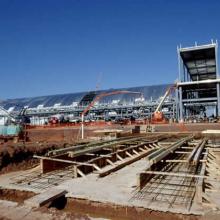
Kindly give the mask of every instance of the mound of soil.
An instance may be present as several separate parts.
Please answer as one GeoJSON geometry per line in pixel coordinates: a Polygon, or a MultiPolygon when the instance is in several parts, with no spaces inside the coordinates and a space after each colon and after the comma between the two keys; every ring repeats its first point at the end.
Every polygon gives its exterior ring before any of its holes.
{"type": "Polygon", "coordinates": [[[61,142],[40,143],[36,143],[30,142],[28,143],[5,143],[1,145],[0,146],[0,174],[12,171],[22,170],[31,168],[37,165],[40,162],[36,159],[32,159],[34,154],[40,155],[44,155],[50,150],[52,150],[65,147],[65,146],[69,146],[68,144],[61,142]]]}
{"type": "Polygon", "coordinates": [[[34,196],[35,194],[36,193],[25,191],[23,191],[11,189],[0,189],[0,198],[1,200],[5,200],[21,203],[23,203],[23,201],[29,198],[34,196]]]}

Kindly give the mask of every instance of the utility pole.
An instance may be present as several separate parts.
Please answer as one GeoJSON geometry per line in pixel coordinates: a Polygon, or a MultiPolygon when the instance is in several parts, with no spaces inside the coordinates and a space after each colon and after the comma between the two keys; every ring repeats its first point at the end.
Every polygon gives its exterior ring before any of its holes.
{"type": "Polygon", "coordinates": [[[83,141],[84,138],[84,114],[82,112],[81,119],[81,124],[82,136],[81,137],[83,141]]]}

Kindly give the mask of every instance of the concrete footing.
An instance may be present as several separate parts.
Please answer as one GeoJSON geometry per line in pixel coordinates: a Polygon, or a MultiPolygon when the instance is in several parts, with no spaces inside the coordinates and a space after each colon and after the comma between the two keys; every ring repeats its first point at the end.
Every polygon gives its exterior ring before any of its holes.
{"type": "Polygon", "coordinates": [[[65,190],[60,189],[52,188],[42,193],[28,199],[24,201],[24,204],[28,206],[33,208],[37,208],[42,206],[60,197],[65,196],[65,194],[68,192],[65,190]]]}

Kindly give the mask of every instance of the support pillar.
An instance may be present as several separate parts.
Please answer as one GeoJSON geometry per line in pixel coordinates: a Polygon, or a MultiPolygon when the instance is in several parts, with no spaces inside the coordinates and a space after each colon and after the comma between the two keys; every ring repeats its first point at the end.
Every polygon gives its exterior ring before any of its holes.
{"type": "Polygon", "coordinates": [[[182,81],[181,72],[181,60],[180,56],[179,47],[177,47],[178,63],[178,72],[179,76],[178,77],[178,81],[181,82],[182,81]]]}
{"type": "Polygon", "coordinates": [[[176,121],[179,121],[179,93],[178,95],[179,91],[177,87],[175,91],[176,95],[175,93],[176,97],[176,121]]]}
{"type": "Polygon", "coordinates": [[[179,121],[182,122],[183,120],[183,110],[182,95],[182,88],[180,85],[179,90],[179,113],[180,111],[179,116],[179,121]]]}
{"type": "Polygon", "coordinates": [[[220,115],[220,87],[218,82],[217,85],[217,109],[216,116],[219,117],[220,115]]]}
{"type": "Polygon", "coordinates": [[[81,138],[83,141],[84,137],[84,115],[82,112],[81,121],[81,133],[82,131],[81,136],[82,134],[81,138]]]}

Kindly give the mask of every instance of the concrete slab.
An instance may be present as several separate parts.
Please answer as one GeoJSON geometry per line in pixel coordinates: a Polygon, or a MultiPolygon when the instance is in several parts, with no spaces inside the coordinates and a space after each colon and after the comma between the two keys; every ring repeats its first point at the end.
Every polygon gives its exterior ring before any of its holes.
{"type": "Polygon", "coordinates": [[[204,134],[220,134],[220,130],[205,130],[201,132],[204,134]]]}
{"type": "Polygon", "coordinates": [[[195,214],[202,215],[204,210],[199,207],[194,207],[190,210],[186,208],[181,205],[170,206],[168,202],[145,200],[140,199],[140,200],[133,199],[134,195],[136,192],[136,188],[138,185],[138,174],[145,169],[148,165],[148,161],[144,158],[119,170],[105,177],[101,178],[98,177],[98,174],[94,174],[86,175],[87,179],[79,178],[69,180],[62,183],[58,186],[56,188],[68,189],[67,197],[71,197],[79,199],[87,200],[109,204],[117,204],[122,206],[133,207],[145,208],[157,211],[170,212],[184,214],[195,214]]]}
{"type": "Polygon", "coordinates": [[[6,207],[15,207],[19,204],[16,202],[4,200],[0,200],[0,206],[3,205],[6,207]]]}
{"type": "Polygon", "coordinates": [[[60,197],[64,196],[67,192],[66,190],[54,188],[52,188],[42,193],[28,199],[24,201],[24,203],[25,205],[30,207],[35,208],[42,206],[60,197]]]}

